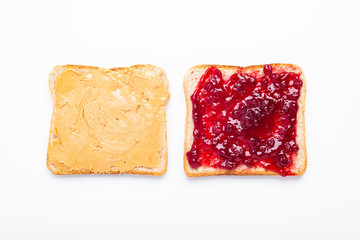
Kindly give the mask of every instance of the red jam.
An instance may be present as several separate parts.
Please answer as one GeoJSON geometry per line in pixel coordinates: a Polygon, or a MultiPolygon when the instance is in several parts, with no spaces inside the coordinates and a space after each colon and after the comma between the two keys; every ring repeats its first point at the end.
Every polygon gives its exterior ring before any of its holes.
{"type": "Polygon", "coordinates": [[[291,170],[293,160],[299,149],[296,140],[296,123],[298,107],[297,101],[300,95],[300,90],[303,84],[299,74],[292,72],[278,71],[274,74],[271,65],[264,65],[264,74],[254,71],[249,74],[244,74],[241,68],[227,80],[223,79],[221,71],[213,66],[208,68],[201,78],[195,91],[191,97],[193,106],[194,140],[191,149],[187,154],[189,164],[193,169],[201,166],[221,169],[232,170],[241,165],[252,167],[260,166],[270,171],[275,172],[283,176],[292,175],[291,170]]]}

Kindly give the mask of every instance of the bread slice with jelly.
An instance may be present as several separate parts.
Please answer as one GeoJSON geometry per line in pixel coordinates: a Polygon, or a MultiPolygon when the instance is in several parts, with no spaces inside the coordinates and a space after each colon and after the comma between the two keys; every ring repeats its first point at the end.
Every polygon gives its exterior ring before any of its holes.
{"type": "Polygon", "coordinates": [[[302,175],[306,169],[307,161],[305,139],[305,123],[304,119],[306,84],[304,73],[299,66],[292,64],[270,64],[244,67],[217,65],[202,65],[191,67],[187,72],[184,79],[184,89],[187,109],[184,148],[184,166],[185,172],[189,177],[220,175],[302,175]]]}
{"type": "Polygon", "coordinates": [[[130,67],[105,69],[97,67],[74,65],[55,66],[49,76],[49,83],[53,104],[53,110],[47,156],[47,168],[56,175],[69,174],[133,174],[160,175],[165,174],[167,167],[166,103],[169,98],[168,81],[165,72],[161,68],[150,65],[138,65],[130,67]]]}

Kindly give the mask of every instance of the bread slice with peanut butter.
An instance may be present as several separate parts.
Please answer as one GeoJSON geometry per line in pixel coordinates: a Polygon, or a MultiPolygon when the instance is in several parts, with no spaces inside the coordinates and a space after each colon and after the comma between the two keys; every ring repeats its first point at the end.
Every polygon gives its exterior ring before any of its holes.
{"type": "Polygon", "coordinates": [[[166,104],[170,96],[168,89],[168,81],[165,72],[161,68],[150,65],[139,65],[123,68],[113,68],[109,69],[87,66],[71,65],[55,66],[48,77],[53,104],[53,110],[47,156],[47,168],[56,175],[67,174],[133,174],[160,175],[165,174],[167,167],[166,104]]]}

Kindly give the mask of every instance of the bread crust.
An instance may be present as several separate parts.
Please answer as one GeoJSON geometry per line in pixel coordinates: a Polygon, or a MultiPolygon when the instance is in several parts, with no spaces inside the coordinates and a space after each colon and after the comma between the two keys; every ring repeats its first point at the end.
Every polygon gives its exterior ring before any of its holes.
{"type": "MultiPolygon", "coordinates": [[[[190,98],[193,93],[194,92],[201,77],[210,66],[214,66],[220,70],[226,78],[227,78],[241,68],[244,72],[257,70],[262,73],[264,65],[256,65],[244,67],[225,65],[197,65],[190,68],[185,75],[183,83],[186,105],[186,119],[183,162],[184,162],[184,169],[187,176],[194,177],[224,175],[280,175],[274,172],[268,171],[261,167],[250,168],[246,166],[240,165],[236,169],[232,170],[217,169],[209,167],[205,168],[201,167],[194,169],[189,165],[186,154],[191,148],[193,141],[193,130],[194,126],[192,116],[192,102],[190,98]]],[[[275,64],[270,64],[274,69],[279,68],[277,69],[289,70],[301,73],[300,77],[303,83],[298,101],[299,107],[297,114],[297,136],[296,140],[299,146],[299,150],[292,173],[296,176],[302,175],[305,171],[307,166],[307,159],[305,133],[305,107],[306,85],[306,78],[301,68],[294,64],[289,64],[277,63],[275,64]]]]}
{"type": "MultiPolygon", "coordinates": [[[[162,147],[161,152],[161,162],[160,166],[156,168],[138,167],[126,172],[118,171],[109,169],[109,171],[99,173],[91,171],[91,169],[86,169],[66,171],[61,171],[55,167],[49,158],[49,154],[47,154],[47,167],[53,174],[58,175],[67,175],[90,174],[125,174],[148,175],[159,176],[165,174],[167,170],[168,160],[167,130],[166,125],[166,105],[164,105],[165,116],[163,122],[162,128],[161,130],[164,134],[162,147]]],[[[49,75],[49,86],[51,93],[53,108],[52,118],[50,128],[49,140],[48,147],[51,143],[51,138],[56,135],[55,127],[54,123],[56,106],[55,97],[55,81],[58,75],[68,69],[72,69],[84,73],[88,70],[100,69],[97,67],[93,66],[75,65],[62,65],[58,66],[55,66],[49,75]]],[[[161,76],[164,81],[164,84],[167,90],[169,88],[169,84],[167,76],[164,70],[159,67],[147,64],[148,65],[136,65],[129,67],[120,67],[110,68],[110,70],[115,71],[126,69],[139,69],[145,71],[159,71],[161,76]]]]}

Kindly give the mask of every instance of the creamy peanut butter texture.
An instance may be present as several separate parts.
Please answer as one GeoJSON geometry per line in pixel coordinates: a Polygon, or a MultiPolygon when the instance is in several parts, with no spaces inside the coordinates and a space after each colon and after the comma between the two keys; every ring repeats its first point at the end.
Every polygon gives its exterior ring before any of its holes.
{"type": "Polygon", "coordinates": [[[139,167],[150,168],[158,167],[161,162],[161,155],[164,150],[166,131],[165,125],[166,103],[170,96],[167,87],[164,82],[163,71],[150,71],[140,70],[135,67],[119,69],[90,68],[85,71],[75,70],[69,67],[56,76],[53,88],[54,112],[52,122],[52,135],[49,142],[48,155],[48,160],[59,173],[72,173],[87,170],[92,173],[124,173],[139,167]]]}

